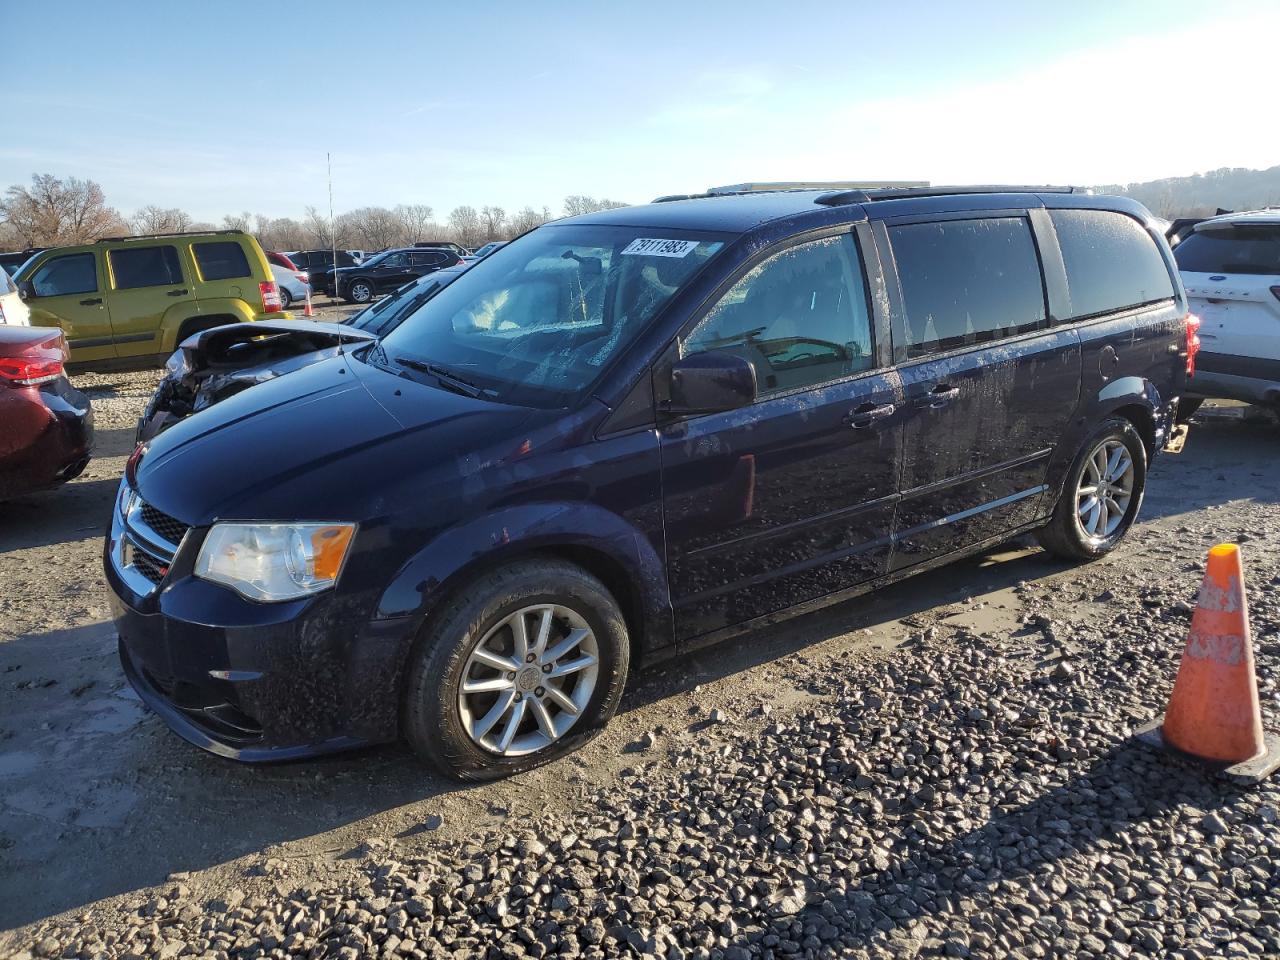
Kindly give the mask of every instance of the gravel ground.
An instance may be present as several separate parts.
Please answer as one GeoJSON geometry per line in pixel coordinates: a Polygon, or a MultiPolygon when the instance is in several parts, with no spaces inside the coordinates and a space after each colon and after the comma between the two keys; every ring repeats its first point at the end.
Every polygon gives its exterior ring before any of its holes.
{"type": "Polygon", "coordinates": [[[1182,456],[1163,458],[1152,471],[1143,519],[1120,552],[1087,567],[1063,566],[1023,542],[635,677],[612,729],[574,757],[503,783],[464,788],[437,779],[397,746],[308,763],[250,769],[198,753],[167,732],[130,694],[116,666],[97,559],[103,524],[136,416],[155,374],[77,378],[93,394],[103,444],[87,475],[64,489],[0,507],[0,929],[0,956],[439,957],[1063,956],[1280,957],[1280,779],[1243,791],[1129,742],[1131,729],[1159,715],[1176,669],[1207,547],[1223,539],[1244,542],[1260,681],[1269,726],[1280,713],[1280,473],[1274,466],[1280,435],[1273,424],[1205,416],[1182,456]]]}

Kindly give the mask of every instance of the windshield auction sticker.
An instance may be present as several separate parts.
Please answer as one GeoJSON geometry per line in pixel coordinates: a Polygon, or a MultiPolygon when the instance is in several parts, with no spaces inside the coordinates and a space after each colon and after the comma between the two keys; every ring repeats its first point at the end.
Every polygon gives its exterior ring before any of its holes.
{"type": "Polygon", "coordinates": [[[660,239],[648,238],[636,238],[621,253],[625,255],[638,255],[683,258],[695,249],[700,241],[688,240],[660,239]]]}

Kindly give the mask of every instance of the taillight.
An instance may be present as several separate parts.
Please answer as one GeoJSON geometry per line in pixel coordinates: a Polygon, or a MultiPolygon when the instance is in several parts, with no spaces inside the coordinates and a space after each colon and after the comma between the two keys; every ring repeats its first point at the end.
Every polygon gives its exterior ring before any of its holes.
{"type": "Polygon", "coordinates": [[[309,277],[309,273],[306,271],[297,271],[296,275],[299,281],[303,283],[308,283],[310,278],[309,277]]]}
{"type": "Polygon", "coordinates": [[[1201,342],[1198,332],[1201,325],[1201,319],[1193,313],[1188,313],[1186,317],[1186,372],[1188,376],[1193,376],[1195,371],[1195,359],[1201,347],[1201,342]]]}
{"type": "Polygon", "coordinates": [[[0,379],[17,386],[26,386],[37,385],[55,380],[63,375],[63,364],[61,359],[45,357],[0,357],[0,379]]]}
{"type": "Polygon", "coordinates": [[[264,281],[260,283],[260,289],[264,312],[269,313],[280,312],[282,309],[282,303],[278,287],[275,281],[264,281]]]}

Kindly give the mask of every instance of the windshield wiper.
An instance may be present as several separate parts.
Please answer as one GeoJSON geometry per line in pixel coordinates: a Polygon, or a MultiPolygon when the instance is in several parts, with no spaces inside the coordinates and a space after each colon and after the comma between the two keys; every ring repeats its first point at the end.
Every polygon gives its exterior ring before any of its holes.
{"type": "Polygon", "coordinates": [[[428,373],[437,379],[442,386],[457,393],[473,398],[481,398],[487,391],[475,384],[457,376],[445,368],[433,363],[417,360],[399,355],[394,361],[402,366],[428,373]]]}

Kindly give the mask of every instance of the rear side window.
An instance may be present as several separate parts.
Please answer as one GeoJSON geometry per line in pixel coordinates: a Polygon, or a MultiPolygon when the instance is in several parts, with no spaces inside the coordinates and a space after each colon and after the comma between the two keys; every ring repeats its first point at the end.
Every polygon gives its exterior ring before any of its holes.
{"type": "Polygon", "coordinates": [[[182,284],[182,274],[176,247],[169,245],[150,247],[132,247],[110,250],[108,253],[115,289],[129,289],[153,286],[182,284]]]}
{"type": "Polygon", "coordinates": [[[1068,281],[1072,318],[1088,317],[1174,297],[1174,288],[1167,266],[1153,238],[1137,221],[1121,213],[1091,210],[1051,210],[1050,215],[1060,244],[1068,281]]]}
{"type": "Polygon", "coordinates": [[[744,356],[756,368],[757,382],[762,394],[824,383],[874,366],[865,283],[855,243],[849,234],[805,243],[782,251],[750,270],[721,299],[685,340],[683,354],[722,351],[744,356]]]}
{"type": "Polygon", "coordinates": [[[248,260],[240,244],[233,241],[194,243],[192,248],[203,279],[209,281],[251,277],[251,272],[248,260]]]}
{"type": "Polygon", "coordinates": [[[1174,256],[1180,270],[1189,272],[1231,274],[1268,275],[1280,275],[1280,225],[1250,225],[1194,232],[1175,248],[1174,256]]]}
{"type": "Polygon", "coordinates": [[[415,252],[410,255],[412,265],[417,266],[432,266],[441,265],[449,259],[448,254],[442,253],[419,253],[415,252]]]}
{"type": "Polygon", "coordinates": [[[911,224],[891,227],[889,233],[905,303],[906,321],[903,335],[908,359],[998,339],[1045,326],[1047,314],[1040,265],[1028,221],[1020,216],[911,224]]]}
{"type": "Polygon", "coordinates": [[[97,291],[96,265],[94,253],[80,253],[54,257],[48,260],[36,270],[31,279],[36,296],[53,296],[88,293],[97,291]]]}

